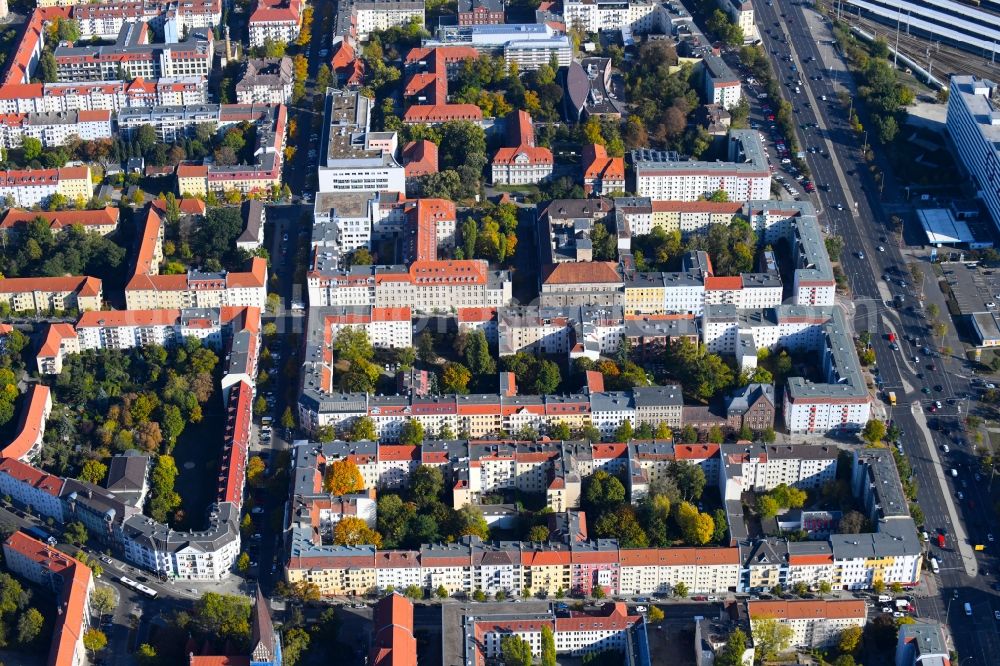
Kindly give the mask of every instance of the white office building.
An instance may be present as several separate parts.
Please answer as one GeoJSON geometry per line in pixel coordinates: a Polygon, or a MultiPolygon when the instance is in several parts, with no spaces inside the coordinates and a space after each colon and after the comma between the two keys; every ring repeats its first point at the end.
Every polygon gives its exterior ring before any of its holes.
{"type": "Polygon", "coordinates": [[[1000,91],[995,83],[968,75],[951,77],[947,116],[947,129],[955,147],[955,151],[976,187],[980,199],[984,202],[995,224],[1000,228],[1000,91]]]}

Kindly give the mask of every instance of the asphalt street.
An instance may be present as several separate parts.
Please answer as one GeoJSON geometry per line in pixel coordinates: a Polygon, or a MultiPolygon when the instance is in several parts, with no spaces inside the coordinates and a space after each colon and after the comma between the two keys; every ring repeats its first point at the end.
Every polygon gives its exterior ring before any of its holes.
{"type": "Polygon", "coordinates": [[[989,488],[975,476],[974,457],[963,433],[963,420],[970,407],[972,370],[964,358],[940,353],[947,346],[962,352],[949,323],[948,344],[933,341],[925,307],[934,302],[947,319],[948,311],[927,260],[906,248],[919,230],[893,230],[890,215],[907,209],[901,193],[890,177],[879,187],[862,158],[861,147],[870,137],[858,137],[847,124],[848,112],[838,101],[838,91],[847,91],[850,99],[857,99],[852,79],[831,43],[832,35],[817,12],[786,0],[755,4],[763,45],[770,56],[785,99],[791,101],[802,150],[815,146],[821,151],[804,154],[815,183],[822,186],[812,197],[823,223],[845,240],[842,266],[852,290],[845,307],[853,317],[855,332],[870,330],[882,387],[897,394],[897,408],[885,407],[888,417],[905,432],[900,442],[914,469],[918,485],[918,503],[924,513],[927,532],[946,534],[946,548],[928,547],[942,564],[936,587],[940,596],[917,601],[919,612],[949,622],[959,656],[990,664],[989,654],[999,654],[1000,643],[994,611],[1000,610],[1000,598],[992,592],[985,572],[996,574],[995,545],[987,540],[988,529],[980,509],[990,505],[989,488]],[[915,286],[907,262],[917,262],[922,268],[924,284],[915,286]],[[899,350],[890,349],[889,331],[896,333],[899,350]],[[897,293],[904,298],[899,308],[890,305],[897,293]],[[963,611],[965,601],[974,607],[970,618],[963,611]],[[985,546],[983,553],[972,550],[977,543],[985,546]],[[793,92],[801,77],[800,95],[793,92]],[[952,453],[942,452],[947,442],[952,453]]]}

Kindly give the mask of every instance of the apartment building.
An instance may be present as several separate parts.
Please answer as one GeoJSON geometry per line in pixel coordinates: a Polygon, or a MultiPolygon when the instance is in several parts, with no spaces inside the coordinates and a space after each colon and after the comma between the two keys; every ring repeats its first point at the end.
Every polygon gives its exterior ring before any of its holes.
{"type": "Polygon", "coordinates": [[[501,56],[509,63],[516,63],[521,71],[531,71],[551,62],[554,56],[560,67],[569,65],[572,60],[572,48],[568,37],[561,31],[545,23],[525,24],[475,25],[468,26],[452,25],[443,25],[438,28],[436,38],[424,40],[423,46],[427,48],[446,46],[460,46],[473,47],[478,53],[501,56]]]}
{"type": "Polygon", "coordinates": [[[39,211],[11,208],[6,211],[0,221],[0,235],[23,232],[25,226],[39,219],[45,221],[54,234],[64,231],[75,226],[89,232],[104,236],[114,233],[118,229],[119,215],[119,209],[110,206],[100,209],[92,210],[39,211]]]}
{"type": "Polygon", "coordinates": [[[712,224],[729,224],[734,216],[741,215],[743,204],[736,202],[686,201],[657,201],[638,197],[636,198],[616,198],[615,203],[616,215],[619,225],[624,221],[633,235],[647,235],[657,226],[667,233],[678,232],[684,237],[694,233],[705,233],[712,224]]]}
{"type": "Polygon", "coordinates": [[[337,0],[337,23],[335,29],[335,35],[351,35],[361,42],[367,42],[372,31],[383,31],[393,27],[403,27],[414,21],[419,25],[425,25],[425,3],[421,0],[337,0]]]}
{"type": "Polygon", "coordinates": [[[86,45],[80,46],[61,44],[54,49],[58,80],[62,82],[85,81],[101,81],[118,79],[122,74],[134,78],[182,77],[193,76],[207,77],[210,73],[214,54],[214,37],[211,28],[198,28],[190,30],[184,40],[178,42],[150,43],[147,23],[127,22],[122,25],[114,44],[96,46],[86,45]]]}
{"type": "Polygon", "coordinates": [[[63,522],[63,504],[60,498],[64,485],[64,479],[41,471],[29,464],[13,458],[3,457],[0,461],[0,491],[18,505],[26,507],[42,516],[51,517],[58,522],[63,522]]]}
{"type": "Polygon", "coordinates": [[[899,626],[895,656],[895,666],[948,666],[951,662],[951,653],[943,625],[929,619],[920,619],[911,624],[906,624],[899,626]]]}
{"type": "Polygon", "coordinates": [[[501,656],[501,639],[514,634],[529,644],[533,655],[540,656],[542,652],[542,630],[545,626],[553,632],[556,653],[577,657],[609,650],[638,655],[633,662],[638,666],[647,666],[649,662],[645,623],[642,615],[630,615],[625,603],[608,603],[598,612],[567,611],[556,614],[553,610],[543,613],[526,613],[484,614],[467,620],[468,631],[464,637],[463,647],[468,663],[485,663],[501,656]]]}
{"type": "Polygon", "coordinates": [[[494,184],[516,185],[521,184],[536,184],[551,177],[554,166],[554,160],[551,149],[535,146],[534,126],[530,116],[524,111],[518,110],[510,113],[506,120],[506,145],[496,152],[491,161],[491,179],[494,184]]]}
{"type": "Polygon", "coordinates": [[[601,354],[612,355],[620,346],[624,328],[621,308],[616,306],[608,308],[582,306],[562,308],[539,308],[532,305],[499,309],[497,313],[497,337],[500,356],[512,355],[522,351],[549,354],[564,354],[570,359],[586,357],[596,361],[601,354]]]}
{"type": "Polygon", "coordinates": [[[567,28],[581,30],[590,33],[598,33],[602,31],[612,31],[621,32],[626,35],[669,32],[671,23],[667,11],[661,4],[653,2],[614,2],[606,0],[567,0],[563,6],[563,18],[567,28]]]}
{"type": "Polygon", "coordinates": [[[255,307],[262,311],[266,306],[267,273],[266,260],[258,257],[251,260],[250,270],[246,272],[232,272],[210,273],[192,270],[183,275],[154,275],[136,274],[129,280],[125,290],[127,310],[154,310],[192,308],[255,307]]]}
{"type": "MultiPolygon", "coordinates": [[[[395,592],[376,603],[373,612],[373,639],[367,663],[373,666],[400,666],[417,663],[417,643],[414,635],[413,604],[410,600],[395,592]]],[[[405,589],[405,585],[397,589],[405,589]]]]}
{"type": "Polygon", "coordinates": [[[50,389],[43,384],[30,384],[26,393],[26,406],[22,411],[14,438],[0,450],[0,457],[15,459],[23,462],[27,462],[34,458],[41,450],[45,425],[52,408],[50,389]]]}
{"type": "Polygon", "coordinates": [[[1000,93],[995,83],[969,75],[954,75],[950,80],[946,128],[962,164],[976,188],[978,198],[982,200],[996,226],[1000,229],[1000,147],[1000,93]]]}
{"type": "Polygon", "coordinates": [[[72,6],[71,17],[79,26],[81,38],[87,39],[96,37],[101,40],[114,40],[125,23],[132,22],[144,22],[165,34],[168,43],[179,41],[177,37],[185,31],[200,28],[212,28],[222,23],[222,2],[218,0],[187,0],[183,2],[160,2],[145,0],[133,0],[93,3],[57,0],[58,6],[72,6]]]}
{"type": "Polygon", "coordinates": [[[287,44],[297,40],[301,29],[302,19],[303,3],[298,0],[258,0],[248,20],[249,38],[250,48],[262,48],[267,40],[287,44]]]}
{"type": "Polygon", "coordinates": [[[25,137],[38,139],[44,148],[63,146],[72,138],[84,141],[93,141],[111,138],[111,112],[107,110],[96,111],[74,111],[68,112],[7,114],[0,117],[0,147],[8,149],[20,147],[25,137]]]}
{"type": "Polygon", "coordinates": [[[770,173],[758,134],[755,130],[732,130],[729,135],[728,152],[728,161],[710,162],[680,159],[676,153],[649,149],[635,150],[631,153],[635,182],[631,190],[641,197],[648,197],[653,200],[694,201],[720,190],[725,191],[731,201],[766,200],[770,195],[770,173]]]}
{"type": "Polygon", "coordinates": [[[774,619],[792,629],[791,646],[807,649],[817,649],[831,646],[838,641],[842,632],[851,627],[863,629],[867,621],[867,610],[864,600],[853,599],[841,600],[796,600],[748,601],[748,609],[751,625],[755,630],[757,623],[765,619],[774,619]]]}
{"type": "Polygon", "coordinates": [[[0,113],[11,114],[44,114],[107,110],[116,113],[125,108],[147,106],[178,106],[202,104],[207,102],[207,85],[203,77],[163,77],[153,80],[139,78],[129,81],[112,81],[10,84],[0,86],[0,113]]]}
{"type": "Polygon", "coordinates": [[[395,158],[395,134],[390,132],[388,144],[382,134],[370,132],[370,119],[372,100],[359,93],[332,89],[327,91],[325,111],[325,124],[320,145],[322,146],[318,171],[318,192],[406,192],[405,171],[395,158]]]}
{"type": "Polygon", "coordinates": [[[753,6],[751,0],[717,0],[717,4],[729,17],[731,22],[740,27],[743,32],[745,42],[749,42],[753,40],[757,34],[757,30],[755,24],[755,16],[753,6]]]}
{"type": "Polygon", "coordinates": [[[451,312],[459,308],[496,307],[505,305],[511,301],[511,286],[509,272],[490,270],[483,260],[427,260],[413,262],[408,268],[404,266],[355,266],[346,271],[311,270],[307,275],[308,300],[312,306],[333,306],[366,305],[382,308],[410,307],[414,312],[451,312]]]}
{"type": "Polygon", "coordinates": [[[91,569],[81,562],[47,545],[19,530],[10,535],[3,543],[4,561],[9,571],[53,593],[56,597],[57,616],[53,627],[48,659],[48,663],[60,666],[83,666],[89,663],[89,651],[84,644],[84,636],[89,628],[92,614],[90,600],[95,588],[91,569]]]}
{"type": "Polygon", "coordinates": [[[55,168],[53,169],[32,169],[0,171],[0,197],[17,208],[32,208],[47,203],[52,195],[59,194],[74,202],[81,197],[87,202],[93,195],[93,185],[89,166],[55,168]]]}
{"type": "Polygon", "coordinates": [[[725,62],[720,56],[709,53],[702,58],[703,93],[707,103],[714,104],[728,110],[738,106],[742,97],[742,85],[740,79],[725,62]]]}
{"type": "Polygon", "coordinates": [[[363,306],[336,307],[320,308],[321,312],[317,314],[317,318],[321,318],[322,324],[331,343],[335,340],[341,331],[347,329],[365,331],[372,346],[376,348],[393,349],[411,348],[413,344],[412,335],[412,316],[409,308],[376,308],[363,306]]]}
{"type": "Polygon", "coordinates": [[[607,196],[615,192],[625,192],[625,166],[623,157],[609,157],[604,146],[599,144],[588,144],[583,147],[581,166],[584,190],[588,195],[607,196]]]}
{"type": "Polygon", "coordinates": [[[102,281],[92,277],[53,277],[51,278],[7,278],[0,281],[0,304],[7,304],[13,312],[26,312],[43,313],[63,311],[77,311],[100,310],[103,300],[102,281]]]}
{"type": "Polygon", "coordinates": [[[541,288],[539,303],[542,307],[608,306],[622,306],[624,302],[624,282],[616,264],[612,262],[564,262],[551,265],[543,266],[541,288]]]}
{"type": "Polygon", "coordinates": [[[294,81],[292,61],[288,56],[275,59],[248,59],[244,64],[241,77],[235,86],[236,100],[238,104],[290,104],[292,87],[294,81]]]}

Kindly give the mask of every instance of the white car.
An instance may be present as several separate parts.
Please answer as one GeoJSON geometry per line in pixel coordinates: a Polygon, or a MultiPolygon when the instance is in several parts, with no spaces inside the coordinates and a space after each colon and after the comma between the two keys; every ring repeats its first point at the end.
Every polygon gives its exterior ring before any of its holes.
{"type": "Polygon", "coordinates": [[[879,245],[877,248],[879,252],[885,252],[885,250],[884,246],[879,245]]]}
{"type": "Polygon", "coordinates": [[[791,164],[791,160],[788,158],[782,158],[781,160],[781,164],[791,164]]]}

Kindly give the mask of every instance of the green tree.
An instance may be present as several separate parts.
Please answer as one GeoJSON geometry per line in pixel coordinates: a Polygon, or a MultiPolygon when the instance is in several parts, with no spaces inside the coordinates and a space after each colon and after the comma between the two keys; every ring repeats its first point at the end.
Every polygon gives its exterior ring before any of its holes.
{"type": "Polygon", "coordinates": [[[102,631],[95,629],[88,629],[83,637],[83,643],[85,648],[92,653],[97,653],[104,649],[107,645],[107,637],[102,631]]]}
{"type": "Polygon", "coordinates": [[[657,624],[663,621],[665,617],[663,610],[659,607],[654,605],[650,607],[649,612],[647,618],[649,622],[653,624],[657,624]]]}
{"type": "Polygon", "coordinates": [[[378,438],[374,421],[368,416],[357,418],[352,425],[349,437],[351,441],[365,441],[363,440],[374,441],[378,438]]]}
{"type": "Polygon", "coordinates": [[[446,599],[449,595],[447,588],[443,585],[439,585],[434,594],[440,599],[446,599]]]}
{"type": "Polygon", "coordinates": [[[501,649],[501,657],[505,666],[532,666],[533,661],[532,656],[531,647],[529,643],[515,634],[502,636],[500,645],[501,649]]]}
{"type": "Polygon", "coordinates": [[[758,657],[763,661],[771,661],[788,649],[790,645],[793,631],[791,626],[773,617],[758,617],[752,621],[752,634],[755,647],[758,652],[758,657]]]}
{"type": "Polygon", "coordinates": [[[413,600],[419,600],[423,598],[424,594],[422,589],[419,585],[411,584],[405,589],[404,594],[409,598],[413,600]]]}
{"type": "Polygon", "coordinates": [[[237,561],[237,567],[240,572],[246,572],[250,567],[251,560],[249,554],[243,551],[240,555],[237,561]]]}
{"type": "Polygon", "coordinates": [[[42,144],[40,139],[33,137],[24,137],[22,141],[22,148],[24,159],[27,161],[38,159],[41,155],[42,151],[42,144]]]}
{"type": "Polygon", "coordinates": [[[464,394],[469,392],[468,385],[472,378],[472,372],[461,363],[449,362],[444,366],[441,383],[443,391],[447,393],[464,394]]]}
{"type": "Polygon", "coordinates": [[[135,654],[137,660],[140,666],[154,666],[159,663],[159,657],[155,648],[147,643],[142,643],[139,647],[135,654]]]}
{"type": "Polygon", "coordinates": [[[828,581],[820,581],[817,587],[817,589],[821,597],[830,594],[832,591],[832,584],[828,581]]]}
{"type": "Polygon", "coordinates": [[[403,444],[419,445],[425,440],[424,426],[418,421],[410,419],[403,423],[400,429],[399,442],[403,444]]]}
{"type": "Polygon", "coordinates": [[[100,616],[111,612],[117,607],[117,597],[112,588],[105,586],[95,587],[90,600],[91,606],[100,616]]]}
{"type": "Polygon", "coordinates": [[[528,541],[537,542],[548,542],[550,535],[550,531],[545,525],[534,525],[529,531],[527,537],[528,541]]]}
{"type": "Polygon", "coordinates": [[[847,654],[854,653],[860,643],[862,636],[862,629],[856,626],[852,626],[845,629],[841,634],[838,643],[838,648],[840,652],[847,654]]]}
{"type": "Polygon", "coordinates": [[[549,434],[552,439],[563,441],[571,439],[572,434],[568,425],[564,422],[560,421],[549,428],[549,434]]]}
{"type": "Polygon", "coordinates": [[[233,640],[240,643],[249,640],[251,607],[249,599],[245,596],[220,594],[213,592],[208,592],[195,602],[193,622],[206,634],[225,640],[233,640]]]}
{"type": "Polygon", "coordinates": [[[866,424],[862,432],[862,438],[871,445],[879,444],[884,438],[886,434],[886,427],[884,422],[873,419],[871,419],[866,424]]]}
{"type": "Polygon", "coordinates": [[[454,531],[454,535],[456,539],[466,535],[474,535],[479,537],[485,541],[489,539],[489,528],[483,515],[480,509],[467,503],[455,512],[454,521],[455,526],[454,531]]]}
{"type": "Polygon", "coordinates": [[[85,544],[89,537],[89,534],[84,524],[78,521],[74,521],[66,525],[64,532],[64,536],[70,543],[77,544],[85,544]]]}
{"type": "Polygon", "coordinates": [[[44,623],[44,618],[38,610],[32,607],[23,612],[19,618],[17,624],[17,640],[19,644],[26,645],[34,641],[41,633],[44,623]]]}
{"type": "Polygon", "coordinates": [[[741,629],[737,628],[730,633],[726,643],[716,656],[715,661],[715,666],[742,666],[744,654],[747,648],[747,636],[741,629]]]}
{"type": "Polygon", "coordinates": [[[689,592],[688,588],[684,582],[678,582],[673,588],[673,595],[678,598],[684,598],[688,596],[689,592]]]}
{"type": "Polygon", "coordinates": [[[671,462],[667,469],[667,474],[675,483],[683,498],[687,500],[696,501],[701,498],[705,486],[707,482],[703,469],[699,466],[686,461],[671,462]]]}
{"type": "Polygon", "coordinates": [[[554,633],[548,624],[542,626],[541,635],[541,666],[556,666],[556,650],[554,633]]]}
{"type": "Polygon", "coordinates": [[[308,649],[310,642],[310,634],[305,630],[299,627],[295,627],[283,632],[282,643],[282,666],[295,666],[303,655],[308,649]]]}
{"type": "Polygon", "coordinates": [[[78,478],[83,481],[96,485],[101,483],[107,473],[107,466],[97,460],[87,460],[84,464],[82,469],[78,478]]]}

